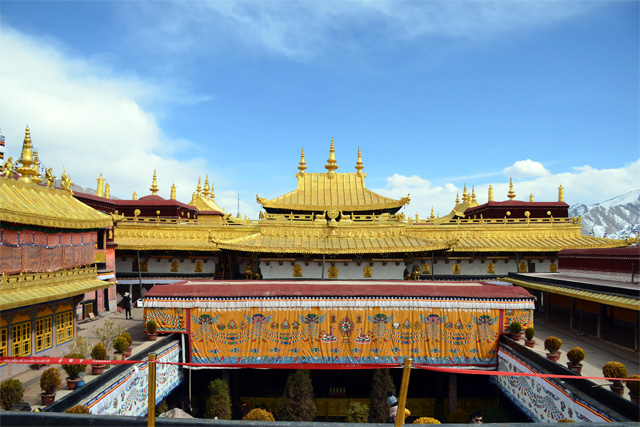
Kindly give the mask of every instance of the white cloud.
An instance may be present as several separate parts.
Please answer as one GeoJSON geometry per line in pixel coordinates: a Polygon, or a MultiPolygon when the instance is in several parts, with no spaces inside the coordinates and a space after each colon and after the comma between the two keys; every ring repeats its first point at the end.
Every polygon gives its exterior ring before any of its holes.
{"type": "MultiPolygon", "coordinates": [[[[536,201],[558,201],[558,186],[563,185],[565,201],[570,205],[577,203],[592,204],[601,202],[630,191],[640,189],[640,159],[618,168],[608,169],[596,169],[590,166],[575,167],[570,171],[554,174],[548,174],[525,180],[514,179],[514,190],[516,194],[516,200],[528,201],[531,193],[536,201]]],[[[455,205],[456,193],[462,194],[463,189],[451,183],[434,187],[431,182],[418,176],[407,177],[395,174],[387,179],[387,187],[371,190],[386,196],[398,199],[411,192],[411,202],[403,211],[408,215],[414,216],[417,212],[421,218],[429,216],[433,205],[435,214],[442,216],[448,214],[455,205]]],[[[474,185],[478,203],[487,202],[489,184],[494,188],[494,200],[499,201],[506,200],[510,182],[506,180],[498,182],[487,182],[468,184],[468,192],[474,185]]]]}
{"type": "Polygon", "coordinates": [[[503,173],[505,177],[521,178],[543,176],[551,174],[540,162],[534,161],[530,159],[525,160],[517,161],[511,166],[504,169],[503,173]]]}
{"type": "MultiPolygon", "coordinates": [[[[171,185],[176,183],[178,200],[188,202],[200,176],[210,173],[209,179],[215,184],[225,180],[208,172],[205,158],[196,157],[180,160],[172,157],[176,149],[192,143],[183,139],[170,139],[160,129],[153,114],[141,106],[137,99],[161,99],[156,93],[178,93],[174,88],[161,87],[135,78],[118,76],[91,62],[65,55],[60,48],[50,41],[33,39],[4,26],[0,35],[3,66],[0,70],[0,114],[2,131],[6,138],[6,157],[19,158],[26,125],[30,125],[32,141],[44,166],[53,168],[54,174],[59,177],[64,167],[75,184],[95,188],[97,178],[101,173],[110,186],[112,197],[130,198],[135,190],[139,198],[148,194],[155,168],[161,197],[169,198],[171,185]]],[[[257,218],[258,207],[252,206],[241,210],[257,218]]]]}

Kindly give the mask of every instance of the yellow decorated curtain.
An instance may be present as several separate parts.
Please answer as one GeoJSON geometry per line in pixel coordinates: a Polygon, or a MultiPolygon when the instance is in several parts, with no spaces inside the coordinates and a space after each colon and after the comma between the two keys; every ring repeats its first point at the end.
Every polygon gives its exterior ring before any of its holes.
{"type": "Polygon", "coordinates": [[[148,320],[154,320],[157,324],[157,332],[166,333],[183,332],[181,333],[187,332],[186,325],[186,309],[182,308],[150,308],[145,310],[145,325],[148,320]]]}
{"type": "Polygon", "coordinates": [[[402,310],[367,308],[343,310],[319,309],[306,311],[249,309],[245,311],[226,311],[192,308],[190,312],[190,334],[193,363],[232,365],[255,364],[260,365],[335,364],[356,364],[360,365],[398,363],[403,357],[413,357],[416,364],[460,366],[490,366],[496,364],[497,341],[501,331],[500,310],[422,309],[402,310]]]}
{"type": "Polygon", "coordinates": [[[533,310],[513,309],[508,309],[504,311],[503,328],[501,329],[505,332],[510,332],[510,324],[516,321],[521,323],[523,331],[530,326],[533,327],[533,310]]]}

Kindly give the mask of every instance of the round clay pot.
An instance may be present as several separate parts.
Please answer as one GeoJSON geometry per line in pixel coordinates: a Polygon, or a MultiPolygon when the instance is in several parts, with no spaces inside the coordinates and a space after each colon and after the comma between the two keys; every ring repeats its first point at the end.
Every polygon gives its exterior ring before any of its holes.
{"type": "Polygon", "coordinates": [[[46,406],[49,405],[54,402],[56,394],[48,394],[42,393],[41,396],[41,401],[42,405],[46,406]]]}
{"type": "Polygon", "coordinates": [[[81,379],[79,378],[73,379],[73,380],[67,377],[66,379],[67,383],[67,388],[70,390],[75,390],[77,387],[79,381],[81,381],[81,379]]]}
{"type": "Polygon", "coordinates": [[[156,341],[157,339],[157,334],[158,333],[154,334],[149,333],[148,336],[148,340],[151,341],[156,341]]]}
{"type": "Polygon", "coordinates": [[[568,369],[574,372],[579,375],[581,375],[582,368],[583,366],[582,364],[574,365],[569,362],[567,362],[567,365],[568,369]]]}
{"type": "Polygon", "coordinates": [[[611,391],[620,396],[623,396],[624,394],[624,388],[623,386],[619,386],[612,384],[610,386],[611,391]]]}
{"type": "Polygon", "coordinates": [[[554,361],[552,362],[557,362],[561,355],[561,353],[562,352],[558,351],[554,353],[547,353],[546,355],[548,359],[554,361]]]}
{"type": "Polygon", "coordinates": [[[132,352],[132,347],[128,347],[124,354],[124,357],[127,358],[131,356],[132,352]]]}
{"type": "Polygon", "coordinates": [[[535,344],[535,340],[529,341],[525,339],[524,344],[525,342],[525,346],[530,348],[534,348],[535,344]]]}
{"type": "Polygon", "coordinates": [[[631,402],[635,403],[636,405],[640,405],[640,397],[639,395],[635,395],[630,393],[629,395],[630,397],[631,402]]]}
{"type": "Polygon", "coordinates": [[[91,365],[92,369],[92,374],[94,375],[98,375],[102,374],[105,368],[105,365],[103,364],[101,365],[91,365]]]}

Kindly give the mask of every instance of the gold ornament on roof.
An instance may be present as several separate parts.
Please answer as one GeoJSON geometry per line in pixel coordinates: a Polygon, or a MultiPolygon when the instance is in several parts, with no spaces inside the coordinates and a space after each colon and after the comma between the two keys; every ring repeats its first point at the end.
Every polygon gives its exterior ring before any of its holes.
{"type": "Polygon", "coordinates": [[[102,175],[102,173],[99,174],[101,175],[97,178],[97,185],[96,192],[96,196],[101,197],[103,197],[104,192],[103,194],[104,181],[102,175]]]}
{"type": "Polygon", "coordinates": [[[208,199],[210,195],[210,190],[208,178],[208,175],[206,175],[203,194],[204,196],[204,197],[208,199]]]}
{"type": "Polygon", "coordinates": [[[18,161],[22,166],[15,168],[15,172],[21,175],[19,181],[30,183],[34,183],[32,178],[38,175],[36,159],[34,161],[30,133],[28,125],[25,130],[25,136],[21,156],[18,161]]]}
{"type": "Polygon", "coordinates": [[[34,153],[34,162],[35,160],[34,168],[36,172],[36,174],[32,179],[32,180],[34,184],[38,184],[42,182],[42,180],[39,169],[40,164],[38,156],[38,152],[37,149],[34,153]]]}
{"type": "Polygon", "coordinates": [[[328,171],[328,175],[332,177],[335,173],[335,170],[339,168],[338,167],[337,162],[335,158],[335,153],[334,140],[332,137],[331,141],[329,158],[325,167],[328,171]]]}
{"type": "Polygon", "coordinates": [[[106,183],[105,186],[105,192],[104,196],[105,198],[110,199],[110,187],[109,183],[106,183]]]}
{"type": "Polygon", "coordinates": [[[132,197],[132,200],[137,200],[137,194],[134,190],[132,197]]]}
{"type": "Polygon", "coordinates": [[[305,172],[305,171],[307,168],[305,159],[304,154],[304,147],[302,147],[301,154],[300,162],[298,167],[299,171],[296,175],[296,177],[299,177],[304,176],[305,172]]]}
{"type": "Polygon", "coordinates": [[[528,201],[533,202],[534,202],[534,196],[532,192],[530,195],[530,200],[528,201]]]}
{"type": "Polygon", "coordinates": [[[65,190],[69,191],[72,195],[73,193],[74,192],[70,189],[73,184],[69,176],[66,172],[66,170],[63,166],[63,173],[61,177],[61,187],[65,190]]]}
{"type": "Polygon", "coordinates": [[[361,157],[361,151],[360,147],[358,147],[357,160],[355,168],[357,171],[356,175],[366,177],[366,174],[362,172],[363,167],[364,169],[363,163],[361,157]]]}
{"type": "Polygon", "coordinates": [[[469,201],[469,195],[468,195],[466,183],[465,182],[464,186],[462,198],[462,202],[465,203],[469,201]]]}
{"type": "Polygon", "coordinates": [[[434,219],[435,218],[434,211],[433,205],[431,211],[430,219],[434,219]]]}
{"type": "Polygon", "coordinates": [[[153,179],[152,184],[149,190],[150,190],[152,195],[157,195],[157,193],[159,190],[158,185],[157,187],[156,170],[154,169],[153,179]]]}
{"type": "Polygon", "coordinates": [[[472,185],[471,202],[473,203],[477,203],[475,192],[475,190],[473,186],[472,185]]]}
{"type": "Polygon", "coordinates": [[[171,188],[170,199],[172,200],[176,200],[176,188],[175,183],[173,183],[171,188]]]}
{"type": "Polygon", "coordinates": [[[54,186],[55,178],[57,178],[53,175],[52,170],[52,168],[50,168],[45,171],[45,180],[47,184],[47,186],[52,187],[54,186]]]}
{"type": "Polygon", "coordinates": [[[197,186],[196,191],[196,193],[198,196],[201,195],[202,190],[201,183],[201,177],[199,177],[197,186]]]}
{"type": "Polygon", "coordinates": [[[494,200],[494,198],[493,189],[491,185],[489,185],[488,192],[488,202],[493,202],[494,200]]]}
{"type": "Polygon", "coordinates": [[[558,202],[564,202],[564,189],[562,185],[560,185],[558,189],[558,202]]]}
{"type": "Polygon", "coordinates": [[[457,192],[456,195],[456,199],[455,201],[456,205],[460,203],[459,196],[459,192],[457,192]]]}
{"type": "Polygon", "coordinates": [[[2,175],[3,175],[8,178],[13,178],[15,171],[14,172],[15,166],[13,159],[11,156],[4,163],[2,167],[2,175]]]}
{"type": "Polygon", "coordinates": [[[515,192],[514,191],[512,178],[510,178],[509,191],[507,195],[509,199],[509,200],[513,200],[516,196],[515,192]]]}

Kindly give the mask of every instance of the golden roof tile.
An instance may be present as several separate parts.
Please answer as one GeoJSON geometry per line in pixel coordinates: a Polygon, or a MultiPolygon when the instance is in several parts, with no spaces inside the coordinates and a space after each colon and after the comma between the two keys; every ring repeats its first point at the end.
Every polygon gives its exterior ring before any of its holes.
{"type": "Polygon", "coordinates": [[[16,180],[10,178],[0,177],[0,221],[46,227],[77,229],[90,229],[110,227],[113,223],[111,217],[96,210],[75,199],[69,191],[46,187],[16,180]]]}
{"type": "Polygon", "coordinates": [[[561,236],[537,237],[530,236],[524,237],[467,237],[459,238],[457,242],[451,247],[451,252],[490,252],[495,251],[538,252],[554,252],[566,249],[609,248],[627,246],[626,242],[622,240],[606,239],[582,235],[578,235],[572,236],[561,236]]]}

